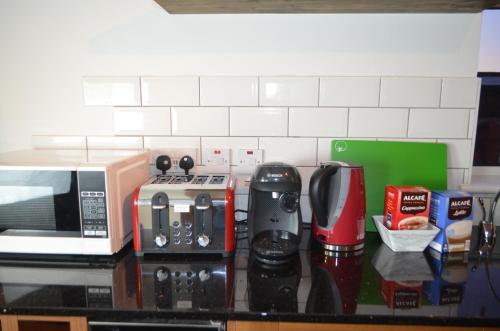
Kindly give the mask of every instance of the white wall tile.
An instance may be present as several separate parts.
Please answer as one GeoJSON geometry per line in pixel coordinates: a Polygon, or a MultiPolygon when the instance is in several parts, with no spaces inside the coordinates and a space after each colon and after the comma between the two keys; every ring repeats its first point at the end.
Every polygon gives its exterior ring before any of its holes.
{"type": "Polygon", "coordinates": [[[263,107],[259,108],[255,107],[230,107],[230,136],[286,136],[288,128],[288,112],[287,108],[269,107],[263,107]]]}
{"type": "Polygon", "coordinates": [[[170,107],[119,107],[113,109],[114,115],[114,126],[115,134],[120,135],[171,135],[170,114],[170,107]]]}
{"type": "Polygon", "coordinates": [[[441,103],[441,107],[448,108],[474,108],[476,105],[476,99],[478,87],[479,78],[443,78],[442,85],[441,103]]]}
{"type": "Polygon", "coordinates": [[[201,146],[202,150],[206,148],[227,148],[231,149],[231,165],[239,165],[239,149],[258,149],[258,137],[202,137],[201,142],[201,146]]]}
{"type": "Polygon", "coordinates": [[[258,106],[258,77],[234,77],[200,77],[200,104],[203,106],[258,106]]]}
{"type": "Polygon", "coordinates": [[[410,111],[408,131],[408,137],[415,138],[466,138],[468,134],[469,113],[469,109],[411,109],[410,111]]]}
{"type": "Polygon", "coordinates": [[[142,103],[143,106],[199,106],[199,78],[194,76],[176,76],[174,77],[141,77],[142,103]]]}
{"type": "Polygon", "coordinates": [[[475,130],[477,129],[476,125],[478,117],[478,111],[476,110],[470,110],[469,121],[468,136],[466,137],[470,138],[474,138],[475,134],[475,130]]]}
{"type": "Polygon", "coordinates": [[[171,107],[172,135],[183,136],[193,136],[197,135],[212,136],[224,136],[229,135],[229,115],[227,107],[171,107]]]}
{"type": "Polygon", "coordinates": [[[87,136],[87,143],[88,149],[143,149],[143,137],[125,137],[103,136],[87,136]]]}
{"type": "Polygon", "coordinates": [[[263,137],[259,139],[259,148],[264,150],[264,161],[267,162],[275,161],[288,163],[297,166],[316,166],[316,162],[317,138],[293,138],[263,137]]]}
{"type": "Polygon", "coordinates": [[[63,136],[41,135],[35,135],[31,137],[32,147],[36,149],[86,149],[87,147],[86,136],[63,136]]]}
{"type": "Polygon", "coordinates": [[[348,108],[290,108],[289,113],[289,136],[327,137],[332,136],[344,137],[347,136],[347,130],[348,108]]]}
{"type": "MultiPolygon", "coordinates": [[[[300,200],[302,219],[303,223],[309,223],[311,222],[312,212],[309,195],[301,195],[300,200]]],[[[302,185],[304,185],[304,181],[302,181],[302,185]]]]}
{"type": "Polygon", "coordinates": [[[138,77],[83,77],[83,86],[84,104],[87,106],[140,106],[140,82],[138,77]]]}
{"type": "Polygon", "coordinates": [[[437,139],[418,138],[377,138],[377,141],[387,141],[406,142],[416,142],[429,143],[433,143],[437,142],[437,139]]]}
{"type": "Polygon", "coordinates": [[[398,109],[400,108],[390,109],[364,108],[351,108],[349,111],[349,122],[348,137],[406,137],[407,133],[408,109],[398,109]]]}
{"type": "Polygon", "coordinates": [[[152,150],[151,157],[151,163],[153,164],[156,158],[157,152],[168,152],[169,149],[196,149],[196,156],[197,164],[200,164],[201,160],[201,150],[200,137],[144,137],[144,148],[152,150]]]}
{"type": "Polygon", "coordinates": [[[320,77],[320,93],[319,106],[336,106],[373,107],[377,107],[379,103],[380,79],[379,77],[320,77]]]}
{"type": "Polygon", "coordinates": [[[380,107],[438,107],[440,98],[441,86],[441,79],[439,78],[397,77],[382,77],[380,91],[380,107]]]}
{"type": "Polygon", "coordinates": [[[463,184],[464,180],[464,169],[448,169],[447,174],[448,178],[447,179],[447,188],[450,189],[460,189],[460,185],[463,184]]]}
{"type": "Polygon", "coordinates": [[[438,143],[446,143],[448,147],[448,167],[453,168],[470,168],[472,140],[451,139],[438,139],[438,143]]]}
{"type": "Polygon", "coordinates": [[[149,149],[172,148],[200,148],[200,137],[144,137],[144,148],[149,149]]]}
{"type": "Polygon", "coordinates": [[[261,77],[259,87],[259,102],[261,106],[317,106],[319,90],[318,91],[319,79],[316,77],[261,77]]]}

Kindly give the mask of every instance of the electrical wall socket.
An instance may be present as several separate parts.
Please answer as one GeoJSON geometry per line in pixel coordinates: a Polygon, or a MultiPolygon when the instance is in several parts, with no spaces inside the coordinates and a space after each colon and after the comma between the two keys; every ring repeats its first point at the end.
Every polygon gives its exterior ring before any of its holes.
{"type": "Polygon", "coordinates": [[[192,157],[194,161],[194,167],[189,172],[194,172],[196,168],[199,164],[198,149],[196,148],[163,148],[159,149],[155,149],[151,150],[151,158],[150,163],[154,167],[156,163],[156,158],[160,155],[167,155],[171,158],[172,166],[166,173],[178,173],[185,171],[179,167],[179,161],[183,156],[187,155],[192,157]]]}
{"type": "Polygon", "coordinates": [[[230,173],[230,149],[220,148],[207,148],[202,150],[202,163],[205,167],[205,171],[208,173],[230,173]]]}
{"type": "Polygon", "coordinates": [[[263,150],[255,149],[240,149],[239,152],[239,165],[242,166],[246,166],[251,167],[256,166],[262,164],[263,160],[263,150]]]}

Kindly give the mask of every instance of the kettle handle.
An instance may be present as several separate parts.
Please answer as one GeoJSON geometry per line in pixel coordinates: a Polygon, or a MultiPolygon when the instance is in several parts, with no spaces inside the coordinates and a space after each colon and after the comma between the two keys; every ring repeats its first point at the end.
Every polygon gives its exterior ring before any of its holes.
{"type": "Polygon", "coordinates": [[[327,226],[328,222],[327,215],[326,204],[328,185],[329,181],[324,180],[328,177],[333,175],[337,172],[341,165],[330,164],[325,167],[320,168],[315,171],[311,177],[309,188],[309,192],[310,198],[313,214],[318,225],[323,227],[327,226]]]}

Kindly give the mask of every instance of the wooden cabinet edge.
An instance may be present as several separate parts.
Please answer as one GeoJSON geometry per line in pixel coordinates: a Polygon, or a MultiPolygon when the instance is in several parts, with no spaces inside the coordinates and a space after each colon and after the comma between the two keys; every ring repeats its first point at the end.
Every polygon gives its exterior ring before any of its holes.
{"type": "Polygon", "coordinates": [[[68,322],[70,327],[70,331],[87,331],[88,327],[87,318],[84,316],[61,316],[39,315],[0,315],[0,317],[2,324],[2,331],[18,331],[18,321],[27,321],[54,322],[68,322]]]}

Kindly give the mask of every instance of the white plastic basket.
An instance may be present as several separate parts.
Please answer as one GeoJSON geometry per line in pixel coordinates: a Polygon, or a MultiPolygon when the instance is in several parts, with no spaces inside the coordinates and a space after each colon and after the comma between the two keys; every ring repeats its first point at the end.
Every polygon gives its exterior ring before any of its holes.
{"type": "Polygon", "coordinates": [[[431,224],[428,224],[428,228],[423,230],[389,230],[383,223],[383,216],[372,216],[373,219],[379,233],[384,243],[395,252],[422,252],[440,231],[439,229],[431,224]]]}

